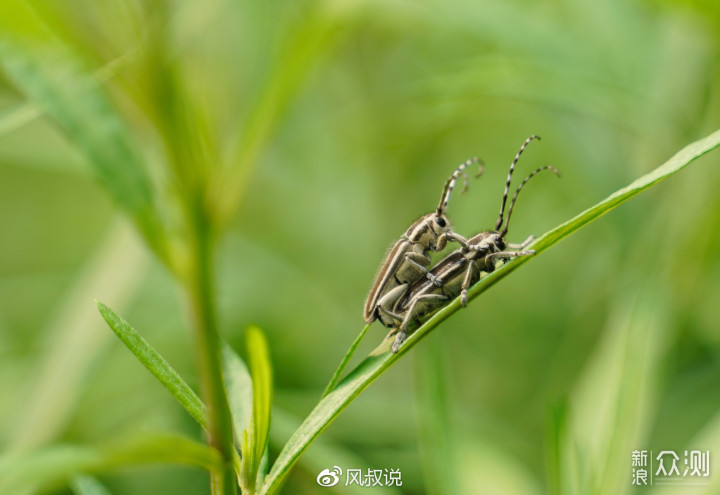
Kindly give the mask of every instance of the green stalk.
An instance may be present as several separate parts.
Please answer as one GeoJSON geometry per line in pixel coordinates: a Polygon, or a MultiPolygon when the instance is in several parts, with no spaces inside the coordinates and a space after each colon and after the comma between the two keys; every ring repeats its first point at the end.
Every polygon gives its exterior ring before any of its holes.
{"type": "Polygon", "coordinates": [[[196,331],[197,358],[201,374],[203,392],[208,408],[208,441],[221,455],[223,466],[219,472],[211,473],[211,489],[213,495],[235,495],[237,484],[232,462],[234,454],[231,415],[223,382],[222,369],[221,344],[218,331],[214,301],[214,278],[213,239],[211,224],[204,202],[199,198],[192,207],[191,215],[193,235],[192,243],[193,251],[193,264],[190,275],[188,288],[196,331]]]}

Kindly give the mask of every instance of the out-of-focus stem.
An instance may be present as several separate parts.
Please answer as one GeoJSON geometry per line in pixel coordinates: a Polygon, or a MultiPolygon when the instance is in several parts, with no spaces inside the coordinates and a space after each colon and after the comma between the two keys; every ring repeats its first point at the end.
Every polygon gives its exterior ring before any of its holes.
{"type": "Polygon", "coordinates": [[[213,495],[235,495],[237,484],[233,466],[233,438],[231,416],[223,382],[220,340],[217,325],[214,291],[213,235],[210,222],[204,202],[198,198],[191,211],[193,232],[192,246],[193,264],[188,282],[188,286],[196,332],[197,358],[201,374],[203,394],[208,408],[208,443],[219,451],[224,461],[221,472],[211,473],[211,487],[213,495]]]}

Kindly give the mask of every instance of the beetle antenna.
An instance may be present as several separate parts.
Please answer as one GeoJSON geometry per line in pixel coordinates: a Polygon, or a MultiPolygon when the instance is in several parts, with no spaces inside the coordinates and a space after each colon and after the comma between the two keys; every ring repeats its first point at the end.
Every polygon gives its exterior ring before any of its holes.
{"type": "Polygon", "coordinates": [[[482,175],[483,171],[483,165],[481,160],[477,157],[473,157],[458,166],[451,176],[444,185],[440,201],[437,210],[437,215],[443,215],[446,211],[450,196],[455,186],[457,180],[460,175],[463,175],[464,183],[463,193],[468,189],[469,183],[468,177],[464,170],[468,167],[474,164],[479,164],[479,171],[476,177],[482,175]]]}
{"type": "Polygon", "coordinates": [[[540,140],[540,137],[536,135],[532,135],[528,137],[520,148],[510,166],[508,175],[502,200],[499,218],[496,223],[496,231],[499,230],[503,223],[503,218],[508,194],[514,169],[521,155],[529,143],[534,139],[540,140]]]}
{"type": "Polygon", "coordinates": [[[556,176],[560,177],[560,174],[558,170],[551,166],[544,166],[537,169],[524,179],[524,180],[518,187],[512,199],[510,204],[506,221],[505,226],[500,234],[504,238],[508,231],[509,223],[510,218],[516,201],[520,192],[528,181],[533,177],[540,172],[544,170],[551,170],[556,176]]]}

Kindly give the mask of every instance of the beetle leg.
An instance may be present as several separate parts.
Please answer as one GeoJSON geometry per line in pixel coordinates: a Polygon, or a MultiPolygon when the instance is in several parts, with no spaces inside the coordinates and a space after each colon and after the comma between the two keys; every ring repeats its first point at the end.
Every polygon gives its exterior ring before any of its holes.
{"type": "Polygon", "coordinates": [[[403,284],[394,288],[388,292],[381,298],[377,301],[376,306],[378,317],[383,325],[388,326],[398,326],[402,321],[404,317],[397,314],[392,311],[397,301],[401,299],[408,289],[408,284],[403,284]],[[389,322],[385,320],[392,320],[389,322]]]}
{"type": "Polygon", "coordinates": [[[397,323],[401,323],[403,320],[403,316],[397,314],[381,306],[378,306],[378,311],[381,311],[386,315],[395,320],[396,320],[397,323]]]}
{"type": "Polygon", "coordinates": [[[467,305],[467,299],[468,291],[472,277],[472,273],[475,266],[476,261],[475,259],[469,260],[465,278],[462,285],[461,296],[461,303],[464,309],[467,305]]]}
{"type": "Polygon", "coordinates": [[[488,254],[484,259],[486,265],[490,263],[495,258],[504,260],[522,256],[527,256],[535,254],[535,250],[530,250],[526,251],[502,251],[488,254]]]}
{"type": "Polygon", "coordinates": [[[429,263],[429,258],[419,253],[410,252],[405,254],[405,258],[408,263],[417,269],[426,276],[426,278],[433,282],[435,286],[439,287],[442,285],[440,281],[436,276],[429,272],[425,266],[421,263],[425,262],[425,264],[429,263]]]}
{"type": "Polygon", "coordinates": [[[399,348],[406,339],[408,334],[407,330],[410,323],[414,319],[415,308],[418,302],[433,300],[445,300],[450,299],[446,296],[441,294],[426,294],[417,296],[412,302],[406,313],[406,315],[399,328],[399,331],[392,346],[392,352],[397,353],[399,348]]]}
{"type": "Polygon", "coordinates": [[[489,239],[484,239],[480,242],[472,245],[468,244],[466,249],[469,250],[478,252],[482,251],[486,251],[490,250],[491,246],[494,246],[490,241],[489,239]]]}
{"type": "Polygon", "coordinates": [[[523,250],[535,240],[535,236],[534,235],[530,235],[523,243],[519,244],[509,243],[508,246],[509,248],[519,250],[523,250]]]}
{"type": "Polygon", "coordinates": [[[436,245],[436,251],[441,251],[446,245],[448,241],[452,241],[456,242],[461,246],[466,249],[470,249],[467,240],[462,236],[454,232],[450,232],[448,233],[444,233],[439,236],[436,245]]]}

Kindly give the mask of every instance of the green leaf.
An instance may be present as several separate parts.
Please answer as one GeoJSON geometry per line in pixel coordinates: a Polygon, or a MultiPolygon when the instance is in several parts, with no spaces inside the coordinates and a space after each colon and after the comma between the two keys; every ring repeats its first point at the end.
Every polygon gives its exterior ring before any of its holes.
{"type": "Polygon", "coordinates": [[[639,286],[619,284],[633,289],[619,292],[610,310],[601,339],[580,378],[576,391],[571,397],[571,408],[567,419],[568,436],[561,445],[559,471],[571,478],[563,482],[569,486],[567,493],[619,493],[626,487],[630,471],[627,461],[617,454],[621,452],[630,453],[642,445],[657,408],[657,397],[662,386],[658,379],[667,351],[675,340],[674,329],[668,322],[667,308],[670,303],[659,288],[663,285],[652,279],[639,286]],[[587,460],[586,466],[576,461],[574,453],[578,449],[587,460]]]}
{"type": "MultiPolygon", "coordinates": [[[[357,467],[367,464],[367,459],[364,459],[357,453],[325,436],[318,439],[310,450],[299,460],[298,465],[311,479],[316,479],[320,472],[327,468],[333,468],[334,466],[357,467]]],[[[270,436],[271,446],[279,446],[301,425],[301,419],[281,409],[273,408],[273,426],[270,436]]],[[[373,486],[371,491],[367,487],[354,484],[342,487],[342,493],[350,495],[397,495],[403,492],[402,487],[390,486],[373,486]]]]}
{"type": "MultiPolygon", "coordinates": [[[[110,327],[126,346],[138,359],[161,383],[198,423],[207,430],[206,406],[190,387],[158,352],[132,327],[104,304],[97,302],[98,307],[100,312],[110,327]]],[[[233,374],[236,381],[240,375],[239,368],[244,365],[238,357],[234,362],[224,363],[227,375],[233,374]]],[[[240,459],[235,450],[233,456],[233,466],[237,474],[240,472],[240,459]]]]}
{"type": "Polygon", "coordinates": [[[111,493],[95,478],[83,475],[79,475],[74,477],[71,483],[71,486],[76,495],[111,495],[111,493]]]}
{"type": "Polygon", "coordinates": [[[428,494],[463,493],[459,488],[458,451],[456,432],[453,426],[448,394],[446,392],[447,376],[442,335],[436,334],[433,338],[433,344],[420,349],[421,355],[415,361],[416,402],[419,430],[418,439],[423,467],[426,490],[428,494]]]}
{"type": "Polygon", "coordinates": [[[119,443],[100,447],[55,445],[21,453],[7,455],[0,458],[0,493],[15,493],[27,490],[35,490],[66,481],[77,472],[92,473],[105,472],[127,466],[164,463],[188,465],[202,468],[211,471],[218,471],[222,463],[219,455],[216,450],[204,444],[178,435],[159,434],[130,440],[125,440],[119,443]]]}
{"type": "Polygon", "coordinates": [[[116,335],[137,358],[145,368],[153,374],[203,428],[207,428],[206,407],[198,396],[169,364],[138,332],[109,308],[100,302],[97,302],[98,309],[105,320],[116,335]]]}
{"type": "Polygon", "coordinates": [[[565,460],[563,456],[562,448],[567,431],[568,402],[567,397],[563,397],[550,407],[546,421],[545,430],[545,437],[544,441],[546,453],[545,452],[546,475],[548,487],[548,492],[559,495],[570,493],[565,486],[562,480],[562,473],[561,469],[565,460]]]}
{"type": "MultiPolygon", "coordinates": [[[[253,403],[252,379],[245,363],[229,344],[222,342],[223,376],[236,439],[242,439],[244,434],[250,427],[253,403]]],[[[240,477],[242,462],[237,450],[233,448],[233,463],[239,485],[241,481],[240,477]]]]}
{"type": "Polygon", "coordinates": [[[253,407],[253,386],[251,376],[245,363],[229,344],[224,343],[222,348],[223,360],[223,374],[228,400],[232,415],[233,425],[236,435],[240,436],[242,432],[249,429],[250,425],[253,407]]]}
{"type": "Polygon", "coordinates": [[[242,449],[241,481],[244,492],[254,493],[258,477],[264,475],[259,470],[267,445],[270,423],[272,396],[272,376],[267,342],[262,332],[259,328],[252,326],[247,329],[247,345],[250,368],[252,379],[253,401],[252,415],[247,435],[243,432],[242,449]]]}
{"type": "Polygon", "coordinates": [[[97,310],[87,303],[99,291],[116,305],[124,305],[144,277],[149,258],[147,250],[138,239],[127,221],[115,218],[105,237],[94,252],[88,252],[80,274],[72,284],[56,309],[45,318],[47,323],[41,332],[45,343],[41,352],[37,354],[32,372],[23,373],[26,399],[17,401],[11,415],[16,418],[9,436],[4,436],[3,447],[9,450],[20,449],[24,450],[50,443],[61,435],[76,412],[80,401],[87,389],[97,358],[114,338],[110,333],[97,331],[97,310]],[[62,387],[58,387],[58,370],[62,370],[62,387]]]}
{"type": "MultiPolygon", "coordinates": [[[[168,261],[160,222],[153,203],[153,189],[143,158],[136,148],[134,139],[97,78],[84,66],[79,57],[51,36],[26,5],[15,0],[6,0],[0,4],[0,63],[9,79],[38,106],[40,112],[48,114],[63,132],[68,140],[82,153],[100,181],[119,205],[129,212],[151,247],[163,261],[168,261]]],[[[10,115],[9,126],[13,127],[35,117],[38,110],[28,107],[10,115]]]]}
{"type": "MultiPolygon", "coordinates": [[[[28,102],[17,106],[16,108],[3,112],[0,116],[0,137],[13,132],[26,125],[33,122],[44,115],[43,109],[37,104],[33,102],[28,102]]],[[[105,82],[115,75],[120,66],[124,65],[136,52],[133,51],[110,62],[94,73],[95,78],[100,82],[105,82]]]]}
{"type": "MultiPolygon", "coordinates": [[[[710,451],[711,455],[716,452],[720,451],[720,408],[714,414],[690,440],[686,442],[685,447],[689,450],[695,450],[710,451]]],[[[703,478],[709,483],[705,486],[694,486],[692,491],[692,495],[715,495],[720,493],[720,477],[711,474],[708,478],[703,478]]],[[[652,486],[652,495],[673,495],[677,493],[677,487],[665,485],[661,486],[652,486]]]]}
{"type": "Polygon", "coordinates": [[[343,9],[330,8],[320,2],[311,6],[297,22],[281,32],[280,47],[270,61],[269,68],[261,77],[259,94],[249,99],[250,111],[237,125],[237,138],[233,140],[234,146],[229,155],[222,179],[218,184],[219,215],[221,223],[227,222],[237,207],[247,187],[251,173],[261,153],[290,105],[297,97],[312,72],[354,29],[358,5],[346,5],[343,9]]]}
{"type": "MultiPolygon", "coordinates": [[[[407,339],[396,354],[389,352],[393,339],[387,339],[341,381],[335,390],[323,398],[289,440],[281,452],[266,479],[261,493],[275,494],[299,457],[309,445],[357,396],[401,357],[418,343],[442,322],[461,308],[460,299],[456,299],[436,313],[407,339]]],[[[666,162],[651,172],[639,178],[626,187],[617,191],[580,214],[548,232],[534,242],[531,248],[540,253],[595,219],[637,194],[677,172],[699,157],[720,146],[720,129],[712,134],[685,147],[666,162]]],[[[469,292],[469,300],[475,298],[535,256],[520,257],[507,263],[480,280],[469,292]]]]}
{"type": "Polygon", "coordinates": [[[169,435],[155,435],[135,441],[127,445],[122,443],[119,447],[113,447],[104,452],[111,465],[130,465],[138,463],[163,463],[167,462],[201,467],[209,471],[218,471],[222,469],[222,460],[217,450],[203,443],[181,436],[167,434],[169,435]]]}
{"type": "Polygon", "coordinates": [[[352,343],[345,356],[344,356],[323,393],[322,397],[327,396],[336,386],[345,368],[357,349],[370,327],[368,323],[361,331],[352,343]]]}

